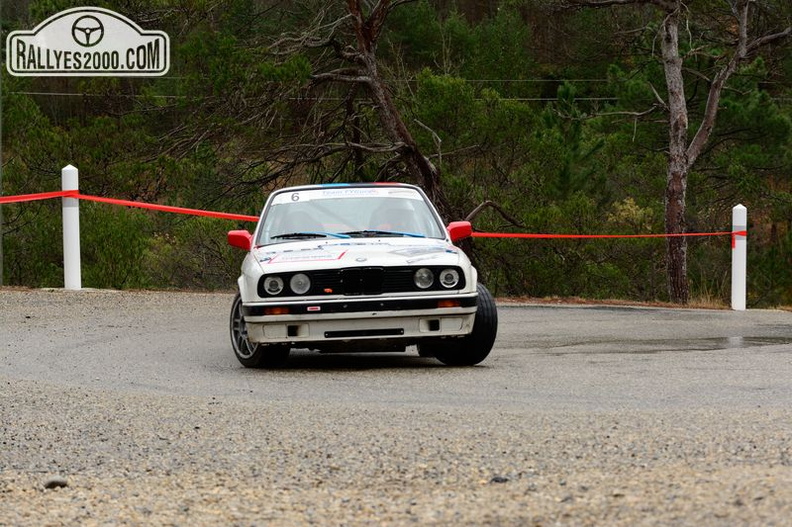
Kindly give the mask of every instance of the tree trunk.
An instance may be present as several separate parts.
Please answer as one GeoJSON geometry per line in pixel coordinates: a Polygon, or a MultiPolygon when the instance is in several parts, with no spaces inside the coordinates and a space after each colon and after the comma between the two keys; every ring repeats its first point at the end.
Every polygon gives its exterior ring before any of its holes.
{"type": "MultiPolygon", "coordinates": [[[[679,11],[675,11],[665,18],[661,32],[661,45],[668,95],[669,117],[669,156],[665,202],[665,225],[667,234],[680,234],[686,231],[686,192],[689,163],[687,151],[688,118],[682,71],[682,59],[679,54],[678,30],[679,20],[679,11]]],[[[666,259],[668,292],[671,302],[686,304],[689,300],[689,284],[687,274],[687,242],[685,237],[668,237],[666,259]]]]}
{"type": "Polygon", "coordinates": [[[379,117],[385,131],[392,141],[402,144],[401,155],[408,171],[413,178],[418,181],[435,204],[444,212],[448,212],[448,206],[441,188],[439,171],[432,162],[422,154],[410,132],[407,128],[390,94],[389,89],[379,76],[376,67],[376,60],[372,53],[372,56],[364,56],[364,60],[368,74],[371,79],[370,87],[379,117]]]}
{"type": "Polygon", "coordinates": [[[416,142],[407,128],[392,98],[388,87],[379,75],[376,56],[377,41],[390,7],[390,0],[380,0],[365,18],[360,0],[348,0],[347,5],[352,18],[357,40],[358,65],[363,67],[365,76],[368,80],[367,84],[384,130],[391,141],[401,145],[400,154],[411,177],[420,184],[444,217],[450,212],[450,205],[442,190],[439,171],[431,161],[421,153],[416,142]]]}
{"type": "MultiPolygon", "coordinates": [[[[670,301],[686,305],[689,301],[689,284],[687,274],[687,243],[685,237],[668,237],[666,244],[667,282],[670,301]]],[[[669,169],[665,199],[666,203],[665,210],[665,225],[667,234],[677,234],[684,233],[686,229],[685,212],[686,173],[677,170],[669,169]]]]}

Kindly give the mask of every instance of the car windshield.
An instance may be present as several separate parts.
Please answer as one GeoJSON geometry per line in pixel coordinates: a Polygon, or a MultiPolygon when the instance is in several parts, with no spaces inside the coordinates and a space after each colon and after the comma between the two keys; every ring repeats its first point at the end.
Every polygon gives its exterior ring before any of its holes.
{"type": "Polygon", "coordinates": [[[445,234],[444,228],[430,206],[419,191],[406,187],[373,186],[369,187],[340,186],[316,188],[282,192],[274,196],[265,212],[256,242],[258,246],[297,240],[329,238],[402,237],[443,238],[445,234]]]}

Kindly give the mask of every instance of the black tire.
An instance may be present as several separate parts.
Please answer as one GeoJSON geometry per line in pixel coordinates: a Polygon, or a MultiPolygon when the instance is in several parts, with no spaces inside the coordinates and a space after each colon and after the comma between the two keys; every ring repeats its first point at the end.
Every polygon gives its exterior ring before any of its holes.
{"type": "Polygon", "coordinates": [[[482,362],[489,354],[495,342],[498,324],[497,309],[493,297],[483,285],[477,284],[478,300],[472,333],[460,339],[455,339],[441,342],[429,352],[444,364],[451,366],[471,366],[482,362]]]}
{"type": "Polygon", "coordinates": [[[236,357],[243,366],[250,368],[275,368],[283,365],[288,357],[291,348],[284,345],[266,345],[250,342],[247,337],[247,330],[241,308],[242,306],[241,295],[237,293],[233,301],[230,318],[230,334],[233,350],[236,357]]]}

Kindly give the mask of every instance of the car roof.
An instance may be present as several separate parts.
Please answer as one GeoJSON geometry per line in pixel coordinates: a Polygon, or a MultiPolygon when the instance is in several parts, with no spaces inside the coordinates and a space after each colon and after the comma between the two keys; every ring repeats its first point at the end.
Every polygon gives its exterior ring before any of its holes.
{"type": "Polygon", "coordinates": [[[336,183],[314,184],[286,187],[273,191],[273,193],[310,190],[328,188],[353,187],[386,187],[409,188],[421,191],[420,187],[411,184],[396,182],[357,182],[355,183],[336,183]]]}

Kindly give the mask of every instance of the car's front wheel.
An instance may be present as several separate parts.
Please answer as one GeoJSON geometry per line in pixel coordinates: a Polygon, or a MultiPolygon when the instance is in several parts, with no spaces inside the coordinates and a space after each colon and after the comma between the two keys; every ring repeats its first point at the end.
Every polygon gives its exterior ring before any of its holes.
{"type": "Polygon", "coordinates": [[[282,345],[266,345],[249,342],[246,325],[242,311],[241,295],[237,293],[233,301],[230,317],[230,336],[235,356],[243,366],[250,368],[275,368],[283,365],[288,357],[290,350],[288,346],[282,345]]]}
{"type": "Polygon", "coordinates": [[[478,299],[477,308],[472,332],[464,337],[424,343],[419,344],[419,353],[423,356],[432,355],[445,364],[451,366],[470,366],[482,362],[489,354],[496,340],[498,322],[497,309],[493,297],[483,285],[477,284],[478,299]]]}

